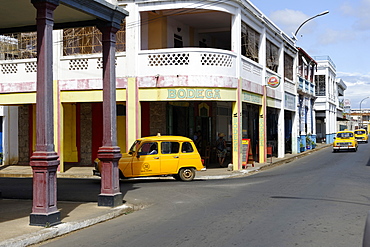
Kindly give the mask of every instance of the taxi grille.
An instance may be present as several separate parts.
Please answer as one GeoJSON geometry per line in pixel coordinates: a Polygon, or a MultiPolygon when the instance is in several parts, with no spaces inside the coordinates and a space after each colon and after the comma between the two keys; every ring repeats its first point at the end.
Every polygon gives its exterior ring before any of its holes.
{"type": "Polygon", "coordinates": [[[335,144],[338,146],[345,147],[350,146],[353,144],[350,142],[342,142],[335,144]]]}

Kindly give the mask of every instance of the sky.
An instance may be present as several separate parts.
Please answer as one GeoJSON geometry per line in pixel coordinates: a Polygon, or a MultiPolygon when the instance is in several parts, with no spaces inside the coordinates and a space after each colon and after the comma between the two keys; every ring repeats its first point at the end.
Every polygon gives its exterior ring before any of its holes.
{"type": "Polygon", "coordinates": [[[286,0],[276,0],[272,1],[260,0],[250,0],[258,9],[290,37],[304,21],[324,11],[329,10],[328,14],[313,19],[302,26],[297,35],[297,40],[296,45],[304,49],[311,57],[316,56],[329,56],[336,67],[336,77],[342,79],[348,87],[344,93],[344,99],[349,99],[351,103],[351,109],[359,109],[361,104],[361,109],[370,109],[370,98],[364,99],[370,96],[370,6],[370,0],[312,0],[308,1],[286,0]]]}

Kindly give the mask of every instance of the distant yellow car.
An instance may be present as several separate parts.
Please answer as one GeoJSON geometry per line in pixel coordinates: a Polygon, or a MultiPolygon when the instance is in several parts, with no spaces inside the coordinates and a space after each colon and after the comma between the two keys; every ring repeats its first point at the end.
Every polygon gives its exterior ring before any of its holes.
{"type": "Polygon", "coordinates": [[[354,131],[355,137],[355,139],[359,142],[363,142],[368,143],[368,135],[366,130],[364,129],[359,129],[354,131]]]}
{"type": "Polygon", "coordinates": [[[345,130],[347,131],[341,131],[337,132],[335,139],[333,143],[333,152],[335,152],[341,150],[352,150],[356,152],[358,147],[358,142],[355,138],[355,135],[353,131],[349,131],[345,130]]]}
{"type": "MultiPolygon", "coordinates": [[[[195,171],[206,170],[195,145],[191,139],[180,136],[153,136],[141,138],[136,140],[131,147],[128,153],[124,153],[119,161],[120,178],[146,177],[149,176],[173,176],[176,180],[189,181],[193,180],[195,176],[195,171]]],[[[96,160],[94,173],[92,174],[100,176],[101,172],[101,162],[96,160]]]]}

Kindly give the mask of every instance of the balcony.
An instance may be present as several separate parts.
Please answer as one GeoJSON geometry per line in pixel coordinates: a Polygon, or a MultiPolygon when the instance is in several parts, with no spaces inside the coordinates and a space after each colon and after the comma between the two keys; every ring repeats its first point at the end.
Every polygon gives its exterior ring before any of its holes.
{"type": "MultiPolygon", "coordinates": [[[[237,61],[235,53],[225,50],[209,48],[172,48],[166,49],[140,51],[137,60],[138,68],[136,76],[125,68],[127,62],[128,63],[125,52],[116,54],[116,64],[117,88],[126,88],[127,82],[127,77],[134,76],[138,78],[139,87],[171,87],[175,86],[192,87],[214,87],[237,88],[239,76],[243,79],[243,89],[259,92],[262,85],[262,66],[255,62],[243,57],[241,61],[237,61]],[[238,62],[240,66],[236,66],[238,62]]],[[[59,90],[94,90],[102,88],[102,61],[101,54],[90,54],[88,55],[68,56],[60,57],[54,65],[54,79],[59,81],[59,90]]],[[[25,92],[34,92],[36,89],[36,59],[25,59],[21,60],[10,60],[0,61],[0,93],[25,92]]]]}
{"type": "Polygon", "coordinates": [[[307,80],[302,78],[303,77],[299,77],[298,86],[297,90],[307,94],[314,95],[315,95],[315,84],[307,80]]]}
{"type": "Polygon", "coordinates": [[[150,50],[139,52],[138,61],[139,66],[138,73],[139,83],[140,87],[170,87],[176,85],[180,86],[203,87],[237,87],[237,78],[236,55],[232,52],[225,50],[206,48],[172,48],[168,49],[150,50]]]}

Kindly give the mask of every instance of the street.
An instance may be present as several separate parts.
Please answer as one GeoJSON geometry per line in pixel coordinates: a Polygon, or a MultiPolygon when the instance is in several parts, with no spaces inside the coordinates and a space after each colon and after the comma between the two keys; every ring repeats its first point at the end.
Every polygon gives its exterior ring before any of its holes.
{"type": "Polygon", "coordinates": [[[169,180],[154,180],[120,181],[125,200],[131,203],[148,205],[145,209],[81,230],[43,244],[38,246],[242,246],[337,246],[361,246],[366,215],[370,208],[370,144],[360,144],[357,152],[343,152],[335,153],[329,148],[313,153],[294,162],[270,169],[244,178],[202,181],[195,181],[188,183],[169,180]]]}

